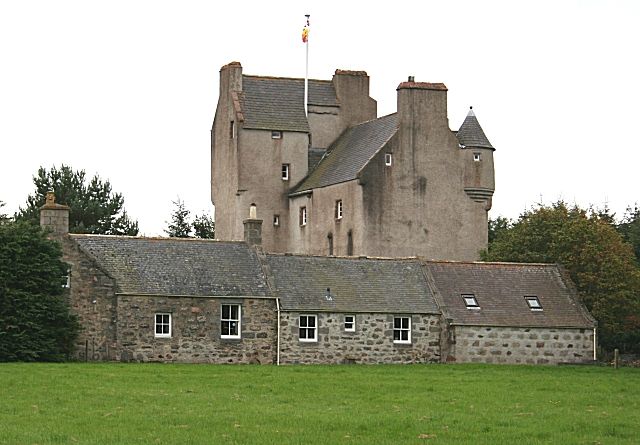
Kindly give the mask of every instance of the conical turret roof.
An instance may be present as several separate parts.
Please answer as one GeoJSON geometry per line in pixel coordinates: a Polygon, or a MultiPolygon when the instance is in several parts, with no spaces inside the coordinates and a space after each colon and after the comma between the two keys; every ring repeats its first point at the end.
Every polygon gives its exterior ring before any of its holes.
{"type": "Polygon", "coordinates": [[[484,133],[471,107],[467,116],[456,134],[460,144],[467,147],[487,148],[494,149],[484,133]]]}

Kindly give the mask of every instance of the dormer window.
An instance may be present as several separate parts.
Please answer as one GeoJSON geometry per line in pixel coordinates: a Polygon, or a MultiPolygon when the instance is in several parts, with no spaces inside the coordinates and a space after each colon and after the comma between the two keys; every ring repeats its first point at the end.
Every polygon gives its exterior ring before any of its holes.
{"type": "Polygon", "coordinates": [[[481,153],[477,152],[474,152],[473,155],[473,160],[476,162],[480,162],[481,160],[481,153]]]}
{"type": "Polygon", "coordinates": [[[281,175],[282,180],[284,181],[288,181],[290,177],[290,164],[282,164],[281,175]]]}
{"type": "Polygon", "coordinates": [[[480,307],[474,294],[463,294],[462,297],[467,309],[473,309],[478,310],[481,308],[480,307]]]}
{"type": "Polygon", "coordinates": [[[282,139],[283,135],[282,131],[273,130],[271,133],[271,138],[274,139],[282,139]]]}
{"type": "Polygon", "coordinates": [[[392,154],[390,153],[385,153],[385,165],[387,166],[391,166],[392,164],[392,154]]]}
{"type": "Polygon", "coordinates": [[[537,296],[525,296],[524,298],[528,305],[532,312],[533,311],[542,311],[543,309],[539,300],[537,296]]]}

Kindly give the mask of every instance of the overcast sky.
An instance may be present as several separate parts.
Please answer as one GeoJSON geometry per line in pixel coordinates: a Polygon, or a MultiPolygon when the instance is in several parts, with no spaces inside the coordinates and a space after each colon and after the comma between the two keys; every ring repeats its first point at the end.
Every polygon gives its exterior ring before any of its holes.
{"type": "Polygon", "coordinates": [[[330,79],[336,68],[368,71],[372,97],[377,100],[379,117],[396,111],[396,86],[412,74],[417,81],[444,82],[448,88],[448,108],[450,127],[457,131],[471,104],[487,136],[495,148],[496,190],[490,215],[514,218],[537,202],[550,203],[560,199],[583,206],[608,206],[621,217],[626,207],[640,201],[640,143],[636,137],[640,99],[640,1],[421,1],[417,2],[275,1],[214,2],[210,1],[22,1],[0,1],[0,200],[6,202],[5,212],[13,213],[35,189],[31,179],[39,167],[66,164],[111,181],[114,190],[124,194],[126,211],[140,223],[141,234],[161,235],[172,210],[171,201],[180,197],[194,214],[213,211],[210,201],[210,130],[218,97],[219,68],[230,61],[241,61],[245,74],[304,77],[304,47],[300,36],[306,12],[311,14],[310,69],[311,78],[330,79]]]}

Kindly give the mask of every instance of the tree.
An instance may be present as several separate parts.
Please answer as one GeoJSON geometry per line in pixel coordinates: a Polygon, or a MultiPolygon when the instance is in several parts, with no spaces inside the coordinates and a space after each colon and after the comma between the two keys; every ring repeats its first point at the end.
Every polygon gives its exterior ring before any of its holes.
{"type": "Polygon", "coordinates": [[[2,207],[6,206],[4,202],[0,200],[0,224],[9,220],[9,216],[2,212],[2,207]]]}
{"type": "Polygon", "coordinates": [[[124,208],[124,199],[121,193],[113,193],[110,181],[104,181],[97,175],[88,180],[84,170],[75,171],[70,167],[63,164],[58,170],[55,166],[48,171],[41,166],[33,179],[36,189],[34,193],[27,198],[27,204],[25,208],[20,208],[15,218],[30,221],[35,224],[39,224],[39,208],[44,205],[47,191],[54,191],[56,196],[56,202],[70,206],[69,227],[70,232],[75,233],[107,234],[112,235],[137,235],[139,231],[138,222],[130,219],[124,208]]]}
{"type": "Polygon", "coordinates": [[[200,238],[211,239],[215,239],[215,223],[211,217],[204,213],[201,215],[197,215],[194,219],[192,226],[194,233],[195,237],[200,238]]]}
{"type": "Polygon", "coordinates": [[[626,241],[632,245],[638,263],[640,264],[640,208],[636,205],[634,208],[628,207],[622,220],[616,227],[618,231],[626,241]]]}
{"type": "Polygon", "coordinates": [[[500,216],[495,219],[489,219],[488,224],[488,242],[491,243],[504,231],[508,230],[512,223],[509,219],[500,216]]]}
{"type": "Polygon", "coordinates": [[[67,273],[67,265],[61,260],[62,254],[61,247],[57,242],[47,239],[41,228],[24,221],[0,223],[0,361],[61,361],[72,351],[73,343],[78,331],[77,319],[71,314],[63,290],[63,279],[67,273]]]}
{"type": "Polygon", "coordinates": [[[483,260],[501,261],[558,263],[566,268],[586,306],[598,321],[601,344],[606,348],[618,347],[629,350],[640,350],[640,272],[630,245],[626,243],[613,227],[609,218],[602,217],[601,212],[583,210],[575,206],[569,209],[564,202],[558,202],[549,207],[541,205],[537,208],[523,213],[513,225],[499,234],[482,255],[483,260]]]}
{"type": "Polygon", "coordinates": [[[177,200],[172,202],[175,207],[171,217],[171,221],[167,222],[168,226],[165,232],[169,237],[187,238],[191,236],[191,226],[189,219],[190,212],[185,207],[184,202],[177,198],[177,200]]]}

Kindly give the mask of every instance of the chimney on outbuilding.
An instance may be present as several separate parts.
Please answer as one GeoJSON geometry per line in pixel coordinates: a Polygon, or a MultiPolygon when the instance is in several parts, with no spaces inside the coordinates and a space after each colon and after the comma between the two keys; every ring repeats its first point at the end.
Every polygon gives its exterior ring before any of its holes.
{"type": "Polygon", "coordinates": [[[248,246],[261,246],[262,242],[262,226],[263,220],[257,218],[257,208],[255,203],[251,203],[249,211],[249,218],[243,221],[244,227],[244,239],[248,246]]]}
{"type": "Polygon", "coordinates": [[[44,229],[49,229],[54,234],[59,236],[67,234],[69,231],[69,215],[70,207],[55,202],[55,195],[53,191],[49,191],[46,195],[46,200],[44,205],[40,209],[40,226],[44,229]]]}

